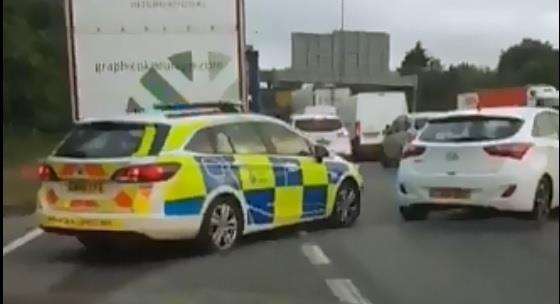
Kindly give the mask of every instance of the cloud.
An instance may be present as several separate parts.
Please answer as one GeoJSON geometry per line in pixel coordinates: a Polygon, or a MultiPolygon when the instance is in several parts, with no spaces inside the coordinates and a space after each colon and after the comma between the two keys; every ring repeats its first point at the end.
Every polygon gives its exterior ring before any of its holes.
{"type": "MultiPolygon", "coordinates": [[[[363,0],[346,0],[345,24],[348,30],[385,31],[391,35],[391,66],[394,68],[399,65],[406,51],[413,47],[415,41],[421,40],[432,55],[442,59],[444,64],[453,64],[465,61],[480,65],[495,67],[501,51],[527,37],[549,41],[557,48],[559,44],[559,2],[555,0],[535,0],[531,1],[513,0],[473,0],[467,1],[445,0],[399,0],[385,1],[363,0]]],[[[246,0],[248,33],[248,42],[254,45],[261,53],[261,66],[266,68],[275,67],[285,67],[290,65],[291,51],[290,33],[295,31],[327,33],[340,28],[340,0],[246,0]]]]}

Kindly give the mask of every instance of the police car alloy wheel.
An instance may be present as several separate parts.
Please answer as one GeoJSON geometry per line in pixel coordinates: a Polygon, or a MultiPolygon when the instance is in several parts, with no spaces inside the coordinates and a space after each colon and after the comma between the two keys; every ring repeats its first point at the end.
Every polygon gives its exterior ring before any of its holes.
{"type": "Polygon", "coordinates": [[[340,227],[347,227],[352,225],[356,220],[359,216],[360,212],[360,194],[358,189],[352,182],[346,181],[341,185],[337,195],[337,197],[334,209],[330,219],[331,223],[335,226],[340,227]]]}
{"type": "Polygon", "coordinates": [[[203,225],[201,229],[200,240],[206,248],[215,251],[222,251],[227,250],[234,246],[242,232],[243,218],[241,212],[235,203],[229,198],[221,198],[212,203],[209,207],[203,222],[203,225]]]}

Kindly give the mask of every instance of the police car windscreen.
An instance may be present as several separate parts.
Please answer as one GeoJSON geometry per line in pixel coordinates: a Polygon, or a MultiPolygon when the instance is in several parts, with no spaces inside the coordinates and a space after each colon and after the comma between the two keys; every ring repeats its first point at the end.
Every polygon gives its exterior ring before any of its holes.
{"type": "Polygon", "coordinates": [[[125,157],[131,156],[139,149],[144,133],[145,126],[141,124],[103,123],[96,123],[92,124],[87,124],[76,127],[65,140],[54,155],[61,157],[84,158],[102,158],[125,157]]]}
{"type": "Polygon", "coordinates": [[[473,116],[465,117],[452,117],[443,119],[431,120],[424,131],[420,136],[420,140],[427,142],[470,142],[495,140],[508,138],[516,134],[522,125],[524,121],[514,118],[491,117],[473,116]]]}
{"type": "Polygon", "coordinates": [[[336,119],[303,119],[301,120],[297,120],[295,123],[296,128],[306,132],[330,132],[338,130],[342,128],[342,124],[340,120],[336,119]]]}

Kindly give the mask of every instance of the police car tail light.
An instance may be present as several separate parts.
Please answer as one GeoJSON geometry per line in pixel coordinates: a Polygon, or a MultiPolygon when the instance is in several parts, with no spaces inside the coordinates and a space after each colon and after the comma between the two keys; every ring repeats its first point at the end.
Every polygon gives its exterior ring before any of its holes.
{"type": "Polygon", "coordinates": [[[44,182],[49,181],[54,181],[58,180],[58,177],[52,167],[48,165],[43,164],[38,167],[38,171],[37,171],[39,179],[44,182]]]}
{"type": "Polygon", "coordinates": [[[529,143],[514,143],[512,144],[508,144],[492,145],[484,147],[485,152],[491,156],[498,157],[503,157],[516,159],[521,160],[530,149],[533,145],[529,143]]]}
{"type": "Polygon", "coordinates": [[[181,166],[178,164],[150,164],[148,165],[143,165],[126,167],[118,170],[114,174],[112,179],[117,182],[124,183],[136,183],[155,182],[159,182],[167,180],[174,176],[181,166]]]}
{"type": "Polygon", "coordinates": [[[409,145],[403,150],[402,157],[400,158],[404,159],[412,157],[416,157],[422,155],[426,150],[427,149],[423,146],[413,145],[409,145]]]}

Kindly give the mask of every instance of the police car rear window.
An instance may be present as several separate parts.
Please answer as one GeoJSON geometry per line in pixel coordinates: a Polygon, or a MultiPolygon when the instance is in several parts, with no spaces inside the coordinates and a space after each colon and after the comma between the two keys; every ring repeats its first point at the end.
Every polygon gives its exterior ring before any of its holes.
{"type": "MultiPolygon", "coordinates": [[[[145,131],[146,125],[142,124],[118,123],[94,123],[77,126],[67,137],[55,153],[55,155],[61,157],[84,158],[102,158],[127,157],[132,155],[137,152],[141,144],[145,131]]],[[[158,138],[166,137],[168,128],[156,128],[156,134],[150,154],[157,154],[161,148],[158,138]]]]}

